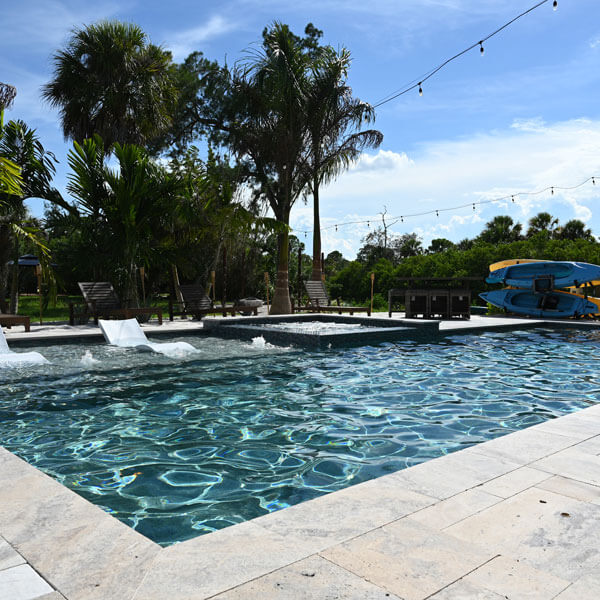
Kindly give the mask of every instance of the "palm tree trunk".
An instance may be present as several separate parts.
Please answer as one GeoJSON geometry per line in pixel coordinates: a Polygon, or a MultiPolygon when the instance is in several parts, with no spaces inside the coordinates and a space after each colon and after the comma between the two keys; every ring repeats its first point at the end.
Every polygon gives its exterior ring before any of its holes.
{"type": "Polygon", "coordinates": [[[321,243],[320,220],[319,197],[319,182],[318,177],[315,173],[313,181],[313,211],[314,215],[313,236],[313,258],[311,280],[316,281],[321,281],[322,276],[321,261],[321,243]]]}
{"type": "Polygon", "coordinates": [[[288,270],[289,268],[289,234],[287,230],[278,235],[278,266],[276,279],[270,314],[275,315],[291,313],[291,302],[289,292],[288,270]]]}
{"type": "Polygon", "coordinates": [[[13,259],[12,272],[10,296],[10,306],[9,310],[11,314],[18,314],[19,288],[19,268],[18,264],[19,258],[19,241],[18,236],[14,235],[14,240],[13,259]]]}

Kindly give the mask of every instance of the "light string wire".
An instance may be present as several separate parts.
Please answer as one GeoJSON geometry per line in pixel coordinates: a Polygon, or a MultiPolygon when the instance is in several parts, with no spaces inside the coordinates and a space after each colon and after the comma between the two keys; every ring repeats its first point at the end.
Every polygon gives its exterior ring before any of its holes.
{"type": "MultiPolygon", "coordinates": [[[[540,190],[524,192],[516,192],[497,198],[482,200],[478,200],[451,207],[434,209],[426,211],[405,214],[395,217],[389,217],[390,222],[385,225],[388,228],[393,226],[399,222],[403,223],[405,219],[424,216],[433,215],[439,216],[440,213],[447,212],[456,211],[472,207],[475,211],[477,206],[485,205],[502,202],[509,200],[513,203],[517,203],[520,196],[535,196],[549,192],[554,196],[554,192],[575,190],[585,185],[591,181],[594,186],[597,179],[600,183],[600,175],[594,175],[588,177],[582,182],[572,186],[548,186],[540,190]]],[[[352,221],[347,221],[320,228],[321,231],[336,229],[349,225],[362,224],[369,224],[378,222],[377,218],[352,221]]],[[[300,234],[305,234],[312,233],[314,229],[293,229],[290,231],[300,234]]]]}
{"type": "MultiPolygon", "coordinates": [[[[428,80],[450,63],[477,47],[480,47],[481,54],[483,51],[483,43],[498,34],[516,21],[543,5],[551,0],[541,0],[541,1],[515,17],[494,31],[468,47],[456,54],[428,72],[418,79],[415,79],[404,88],[397,92],[392,93],[373,105],[373,108],[377,108],[417,88],[419,92],[422,96],[422,84],[428,80]]],[[[556,10],[557,3],[556,0],[553,0],[553,6],[556,10]]]]}

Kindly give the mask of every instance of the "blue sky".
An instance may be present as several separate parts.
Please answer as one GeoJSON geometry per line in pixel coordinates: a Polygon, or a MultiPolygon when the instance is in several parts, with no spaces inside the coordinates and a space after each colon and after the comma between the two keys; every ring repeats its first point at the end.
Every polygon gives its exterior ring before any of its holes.
{"type": "MultiPolygon", "coordinates": [[[[375,126],[386,136],[380,149],[367,154],[321,194],[324,252],[338,249],[352,259],[369,229],[366,223],[333,227],[344,222],[369,220],[371,229],[385,211],[391,217],[451,207],[549,187],[570,187],[600,172],[600,6],[599,0],[560,0],[556,13],[549,2],[527,15],[486,43],[484,56],[476,49],[448,66],[425,84],[422,98],[415,91],[378,108],[375,126]]],[[[401,88],[535,4],[535,0],[332,0],[286,2],[267,0],[224,0],[220,2],[101,0],[94,2],[24,0],[3,6],[0,27],[0,80],[15,85],[19,92],[14,106],[5,119],[20,118],[36,128],[46,148],[55,152],[60,161],[55,185],[63,190],[67,176],[66,157],[69,145],[64,142],[57,116],[40,98],[40,87],[51,78],[53,52],[65,45],[71,29],[106,18],[139,23],[153,42],[171,50],[179,62],[193,50],[201,50],[208,58],[231,64],[244,56],[246,50],[259,42],[263,28],[274,20],[285,22],[299,35],[309,21],[324,31],[324,42],[349,49],[354,57],[348,80],[358,98],[374,103],[401,88]]],[[[427,245],[432,238],[445,237],[455,241],[476,235],[493,216],[504,213],[523,223],[543,209],[565,221],[579,217],[600,236],[600,185],[589,184],[576,190],[518,197],[515,203],[497,202],[480,207],[404,219],[391,229],[395,233],[417,232],[427,245]]],[[[292,211],[291,224],[298,230],[312,229],[312,206],[299,200],[292,211]]],[[[42,203],[31,201],[32,213],[42,215],[42,203]]]]}

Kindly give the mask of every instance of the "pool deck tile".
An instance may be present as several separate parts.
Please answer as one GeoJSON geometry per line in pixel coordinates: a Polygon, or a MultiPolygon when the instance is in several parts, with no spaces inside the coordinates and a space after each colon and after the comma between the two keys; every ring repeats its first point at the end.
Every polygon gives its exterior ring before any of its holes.
{"type": "Polygon", "coordinates": [[[275,572],[214,597],[215,600],[287,600],[291,598],[298,600],[332,600],[336,599],[353,600],[403,600],[398,596],[391,594],[384,589],[353,574],[333,563],[319,556],[312,556],[275,572]]]}
{"type": "Polygon", "coordinates": [[[391,524],[324,551],[322,555],[329,560],[355,574],[407,600],[421,600],[494,558],[496,552],[446,534],[409,519],[402,519],[391,524]]]}
{"type": "Polygon", "coordinates": [[[521,600],[537,600],[541,598],[552,598],[569,586],[570,582],[555,576],[547,572],[536,569],[504,556],[499,556],[467,575],[462,581],[470,583],[505,597],[521,600]]]}
{"type": "MultiPolygon", "coordinates": [[[[597,600],[600,596],[600,404],[578,412],[269,515],[166,548],[158,546],[7,451],[0,448],[0,586],[0,599],[17,600],[22,580],[45,589],[25,597],[34,600],[178,600],[279,598],[286,599],[392,599],[479,600],[518,599],[597,600]]],[[[499,327],[540,325],[535,320],[474,318],[470,321],[443,322],[440,329],[447,332],[499,327]]],[[[61,339],[74,333],[68,327],[32,327],[32,333],[8,332],[7,340],[61,339]]],[[[201,323],[179,321],[143,327],[146,332],[187,332],[203,328],[201,323]]],[[[97,327],[75,328],[76,335],[98,335],[97,327]]]]}
{"type": "Polygon", "coordinates": [[[35,600],[53,591],[52,587],[27,564],[17,566],[0,571],[0,598],[7,600],[35,600]]]}
{"type": "Polygon", "coordinates": [[[600,486],[592,485],[579,481],[565,477],[559,476],[553,476],[537,484],[538,488],[553,492],[582,501],[594,504],[600,505],[600,486]]]}
{"type": "Polygon", "coordinates": [[[527,490],[445,529],[444,532],[464,541],[493,547],[498,553],[571,582],[588,573],[593,573],[600,566],[600,506],[580,501],[534,487],[527,490]]]}
{"type": "Polygon", "coordinates": [[[475,489],[503,498],[508,498],[533,486],[552,478],[551,474],[525,466],[494,479],[480,486],[475,489]]]}

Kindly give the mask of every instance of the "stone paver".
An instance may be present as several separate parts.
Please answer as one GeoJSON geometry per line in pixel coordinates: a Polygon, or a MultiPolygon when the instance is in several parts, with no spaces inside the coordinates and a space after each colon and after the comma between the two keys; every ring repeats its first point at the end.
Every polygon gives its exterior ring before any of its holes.
{"type": "Polygon", "coordinates": [[[345,570],[321,557],[314,556],[293,564],[261,578],[214,597],[214,600],[286,600],[290,599],[301,600],[400,600],[403,599],[345,570]]]}
{"type": "Polygon", "coordinates": [[[598,600],[600,597],[600,572],[598,569],[595,573],[586,575],[575,582],[558,595],[556,596],[556,600],[598,600]]]}
{"type": "Polygon", "coordinates": [[[394,523],[324,551],[322,555],[334,563],[406,600],[422,600],[458,579],[465,574],[483,565],[494,557],[494,550],[481,547],[470,541],[466,543],[455,537],[436,531],[409,519],[402,519],[394,523]]]}
{"type": "Polygon", "coordinates": [[[49,593],[53,591],[52,587],[27,564],[16,566],[0,571],[0,599],[7,600],[36,600],[41,596],[49,593]]]}
{"type": "Polygon", "coordinates": [[[458,523],[444,530],[448,534],[465,541],[495,549],[498,553],[569,581],[574,581],[593,569],[600,561],[600,506],[595,505],[536,488],[531,488],[458,523]]]}
{"type": "Polygon", "coordinates": [[[536,487],[590,503],[600,505],[600,486],[591,485],[575,480],[559,476],[553,476],[535,485],[536,487]]]}
{"type": "Polygon", "coordinates": [[[552,477],[551,474],[528,467],[522,467],[507,474],[494,479],[476,488],[481,491],[504,498],[508,498],[518,493],[552,477]]]}
{"type": "Polygon", "coordinates": [[[0,537],[0,571],[8,568],[17,566],[26,562],[24,558],[19,554],[9,545],[7,541],[0,537]]]}

